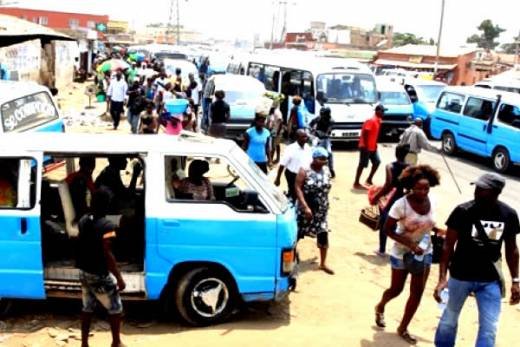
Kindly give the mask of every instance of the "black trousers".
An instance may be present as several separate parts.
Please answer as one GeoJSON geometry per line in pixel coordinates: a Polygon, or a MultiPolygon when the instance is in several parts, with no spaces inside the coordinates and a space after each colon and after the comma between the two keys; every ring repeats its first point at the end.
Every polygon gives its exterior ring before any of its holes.
{"type": "Polygon", "coordinates": [[[116,130],[119,125],[122,112],[123,114],[124,108],[124,103],[122,102],[111,101],[110,109],[110,113],[113,121],[113,125],[116,130]]]}
{"type": "Polygon", "coordinates": [[[296,201],[296,197],[295,186],[297,174],[294,173],[286,169],[285,171],[285,175],[287,183],[288,189],[288,196],[294,201],[296,201]]]}

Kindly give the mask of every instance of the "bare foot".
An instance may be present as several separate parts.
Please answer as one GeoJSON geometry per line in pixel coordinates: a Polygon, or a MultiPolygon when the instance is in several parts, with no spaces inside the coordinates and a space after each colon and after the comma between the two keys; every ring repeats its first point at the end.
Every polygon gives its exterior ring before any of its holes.
{"type": "Polygon", "coordinates": [[[373,186],[373,182],[369,181],[367,181],[366,180],[365,185],[369,187],[372,186],[373,186]]]}
{"type": "Polygon", "coordinates": [[[367,187],[364,186],[358,183],[359,184],[354,184],[353,187],[354,189],[359,190],[367,190],[367,187]]]}
{"type": "Polygon", "coordinates": [[[402,331],[398,329],[397,332],[400,337],[408,343],[412,345],[418,344],[417,343],[417,339],[411,335],[409,333],[406,329],[402,331]]]}
{"type": "Polygon", "coordinates": [[[333,270],[328,267],[324,265],[322,266],[320,266],[319,269],[330,275],[334,275],[335,274],[333,270]]]}

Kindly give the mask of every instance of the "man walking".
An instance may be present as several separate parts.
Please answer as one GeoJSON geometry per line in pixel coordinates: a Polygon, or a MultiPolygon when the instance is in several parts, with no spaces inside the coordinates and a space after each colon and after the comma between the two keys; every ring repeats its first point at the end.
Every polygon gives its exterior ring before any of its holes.
{"type": "Polygon", "coordinates": [[[505,178],[492,172],[481,176],[475,183],[474,200],[458,206],[451,214],[447,222],[448,229],[440,264],[439,281],[433,296],[440,303],[440,294],[445,288],[449,288],[449,299],[436,331],[435,342],[436,347],[450,347],[455,345],[456,335],[459,315],[466,299],[470,294],[474,293],[479,311],[479,328],[476,345],[480,347],[495,347],[495,340],[501,306],[501,299],[505,289],[501,269],[501,248],[504,241],[507,264],[512,278],[510,305],[520,303],[520,292],[518,272],[519,254],[516,242],[516,236],[520,231],[519,221],[516,211],[498,199],[505,185],[505,178]],[[450,270],[450,278],[447,282],[448,265],[450,270]]]}
{"type": "Polygon", "coordinates": [[[110,112],[113,122],[113,129],[117,131],[120,121],[121,115],[124,110],[124,103],[126,95],[128,90],[128,86],[126,82],[122,77],[122,71],[118,69],[115,79],[111,80],[110,84],[108,88],[107,94],[110,106],[110,112]]]}
{"type": "Polygon", "coordinates": [[[406,144],[410,146],[410,151],[405,159],[405,162],[411,165],[417,165],[418,161],[418,155],[422,149],[432,151],[438,151],[438,149],[431,145],[428,139],[423,130],[423,120],[420,118],[416,118],[413,123],[404,132],[402,136],[399,144],[402,145],[406,145],[406,144]]]}
{"type": "Polygon", "coordinates": [[[80,271],[80,280],[82,288],[82,313],[81,317],[82,347],[87,347],[90,328],[93,313],[97,304],[101,304],[108,312],[112,336],[112,347],[123,346],[120,337],[120,330],[123,308],[119,292],[125,289],[126,285],[117,266],[115,258],[111,250],[111,242],[116,238],[115,226],[105,218],[110,205],[111,193],[104,188],[100,188],[93,194],[91,206],[92,213],[84,215],[78,223],[79,231],[77,266],[80,271]],[[114,276],[117,282],[110,275],[114,276]]]}
{"type": "Polygon", "coordinates": [[[295,185],[297,176],[301,168],[306,168],[312,163],[312,150],[308,144],[308,136],[304,129],[300,129],[296,131],[296,141],[290,145],[286,147],[285,151],[282,156],[276,179],[275,180],[275,185],[279,186],[281,182],[281,176],[285,169],[285,174],[288,190],[288,196],[295,201],[296,197],[295,185]]]}
{"type": "Polygon", "coordinates": [[[131,127],[131,134],[137,134],[139,122],[140,113],[144,110],[145,106],[145,102],[144,91],[141,85],[137,79],[132,84],[127,92],[128,97],[127,110],[127,120],[131,127]]]}
{"type": "Polygon", "coordinates": [[[383,105],[380,104],[375,107],[375,115],[371,118],[364,122],[361,132],[359,143],[359,150],[360,154],[358,166],[353,187],[355,189],[361,189],[366,190],[367,188],[359,183],[361,176],[364,169],[368,167],[369,161],[372,163],[372,168],[366,182],[367,186],[373,184],[372,180],[380,164],[380,158],[377,150],[378,142],[382,119],[384,116],[385,109],[383,105]]]}

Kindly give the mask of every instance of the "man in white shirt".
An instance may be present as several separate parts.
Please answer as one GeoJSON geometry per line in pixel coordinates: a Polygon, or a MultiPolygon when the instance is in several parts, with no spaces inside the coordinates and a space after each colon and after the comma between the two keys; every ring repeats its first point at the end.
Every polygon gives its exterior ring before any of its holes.
{"type": "Polygon", "coordinates": [[[124,111],[124,103],[128,90],[128,86],[126,82],[122,77],[122,71],[118,69],[115,79],[112,79],[108,88],[107,94],[110,105],[110,112],[113,122],[113,129],[117,130],[120,121],[121,115],[124,111]]]}
{"type": "Polygon", "coordinates": [[[411,165],[417,165],[418,161],[418,155],[421,151],[423,149],[431,151],[438,151],[438,149],[431,145],[429,141],[422,128],[423,126],[423,122],[421,118],[417,118],[411,126],[405,130],[402,136],[399,144],[404,145],[406,144],[410,146],[410,150],[409,154],[405,157],[405,162],[411,165]]]}
{"type": "Polygon", "coordinates": [[[280,164],[275,182],[276,187],[280,185],[281,176],[285,169],[285,176],[287,181],[288,191],[288,196],[294,200],[296,199],[295,188],[296,177],[301,168],[306,168],[312,163],[312,150],[308,143],[308,136],[304,129],[299,129],[296,133],[296,141],[287,147],[281,159],[280,164]]]}

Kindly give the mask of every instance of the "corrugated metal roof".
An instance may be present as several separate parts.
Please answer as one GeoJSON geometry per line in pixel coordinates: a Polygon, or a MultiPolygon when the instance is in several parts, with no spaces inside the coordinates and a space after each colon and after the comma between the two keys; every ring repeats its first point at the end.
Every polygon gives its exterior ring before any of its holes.
{"type": "MultiPolygon", "coordinates": [[[[399,47],[396,47],[386,50],[381,51],[379,52],[386,53],[422,56],[436,56],[437,47],[430,45],[417,45],[410,44],[399,47]]],[[[441,47],[440,54],[441,57],[456,57],[464,55],[478,51],[479,49],[475,47],[467,47],[445,48],[441,47]]]]}
{"type": "MultiPolygon", "coordinates": [[[[57,31],[38,24],[33,23],[16,17],[0,14],[0,37],[4,38],[8,37],[12,38],[17,37],[26,37],[29,39],[40,38],[44,38],[60,40],[74,40],[73,38],[57,31]]],[[[1,43],[0,46],[4,46],[1,43]]]]}

